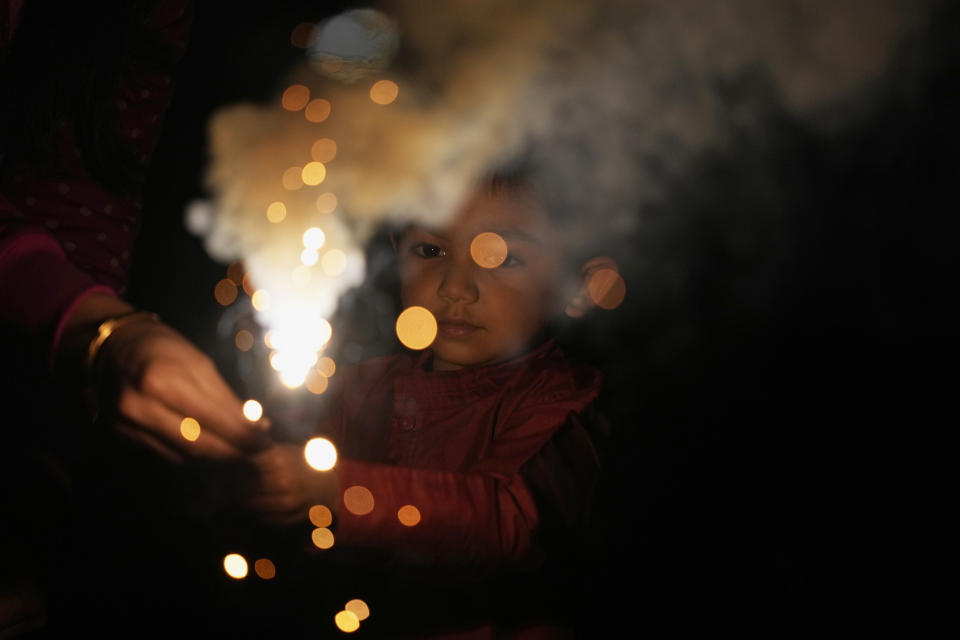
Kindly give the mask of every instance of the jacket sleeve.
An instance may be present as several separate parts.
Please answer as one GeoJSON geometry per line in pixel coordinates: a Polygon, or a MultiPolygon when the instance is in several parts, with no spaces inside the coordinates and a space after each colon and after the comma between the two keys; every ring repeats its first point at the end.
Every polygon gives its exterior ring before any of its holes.
{"type": "Polygon", "coordinates": [[[401,561],[442,566],[485,566],[524,563],[537,555],[544,525],[568,532],[586,520],[601,464],[588,425],[571,407],[578,403],[559,402],[526,411],[496,440],[489,455],[464,473],[418,469],[346,460],[338,464],[341,492],[336,531],[337,544],[386,550],[401,561]],[[349,497],[351,487],[365,487],[373,497],[373,510],[363,514],[352,512],[349,497]],[[421,518],[417,524],[406,527],[398,517],[398,510],[408,505],[416,508],[421,518]]]}

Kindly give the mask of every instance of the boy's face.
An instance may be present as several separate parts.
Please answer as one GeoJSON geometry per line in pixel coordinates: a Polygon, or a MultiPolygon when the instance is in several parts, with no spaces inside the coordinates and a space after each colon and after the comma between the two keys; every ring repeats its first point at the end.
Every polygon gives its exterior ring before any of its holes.
{"type": "Polygon", "coordinates": [[[480,190],[473,196],[451,224],[442,230],[414,227],[403,235],[398,247],[404,308],[418,304],[430,310],[438,321],[438,333],[433,345],[435,370],[453,370],[472,365],[490,364],[508,359],[522,352],[543,328],[546,322],[561,306],[558,297],[561,258],[541,204],[533,193],[512,192],[505,189],[497,193],[480,190]],[[471,242],[482,232],[494,232],[504,239],[508,248],[507,259],[497,268],[484,268],[476,263],[471,254],[471,242]]]}

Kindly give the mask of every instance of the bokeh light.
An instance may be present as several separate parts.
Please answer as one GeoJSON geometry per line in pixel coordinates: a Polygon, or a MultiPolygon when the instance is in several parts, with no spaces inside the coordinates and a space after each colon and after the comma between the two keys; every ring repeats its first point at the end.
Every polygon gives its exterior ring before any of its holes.
{"type": "Polygon", "coordinates": [[[491,232],[484,232],[477,235],[471,243],[470,248],[471,256],[475,263],[483,268],[490,269],[498,267],[506,260],[508,253],[508,249],[506,241],[498,234],[491,232]]]}
{"type": "Polygon", "coordinates": [[[316,264],[319,260],[319,253],[314,249],[309,248],[305,248],[300,255],[300,259],[303,265],[308,266],[312,266],[316,264]]]}
{"type": "Polygon", "coordinates": [[[335,623],[338,629],[346,633],[350,633],[356,631],[360,625],[358,617],[355,613],[347,610],[339,611],[335,616],[335,623]]]}
{"type": "Polygon", "coordinates": [[[246,577],[248,573],[248,566],[247,562],[243,556],[232,552],[224,557],[223,564],[225,572],[231,577],[237,579],[242,579],[246,577]]]}
{"type": "Polygon", "coordinates": [[[331,103],[325,99],[319,98],[309,102],[306,106],[305,115],[306,119],[313,123],[319,123],[325,121],[330,115],[332,107],[331,103]]]}
{"type": "Polygon", "coordinates": [[[253,399],[249,399],[242,405],[242,411],[246,419],[252,422],[260,420],[263,415],[263,407],[259,402],[253,399]]]}
{"type": "Polygon", "coordinates": [[[358,599],[353,599],[346,603],[344,610],[354,613],[361,622],[369,617],[370,613],[368,605],[362,599],[356,598],[358,599]]]}
{"type": "Polygon", "coordinates": [[[607,268],[602,268],[595,271],[588,281],[588,291],[591,298],[596,305],[604,309],[611,310],[617,308],[623,301],[625,297],[625,282],[617,271],[607,268]]]}
{"type": "Polygon", "coordinates": [[[236,299],[238,295],[238,290],[236,285],[230,278],[226,278],[220,280],[215,287],[215,298],[220,305],[227,306],[233,303],[236,299]]]}
{"type": "Polygon", "coordinates": [[[310,186],[316,186],[323,182],[326,177],[326,169],[323,163],[315,161],[311,161],[302,168],[301,178],[304,184],[310,186]]]}
{"type": "Polygon", "coordinates": [[[276,575],[276,568],[274,563],[270,560],[266,558],[260,558],[255,561],[254,566],[254,570],[257,576],[265,580],[273,579],[276,575]]]}
{"type": "Polygon", "coordinates": [[[303,168],[298,166],[291,166],[284,171],[281,178],[281,183],[285,189],[293,191],[298,190],[304,186],[302,176],[303,168]]]}
{"type": "Polygon", "coordinates": [[[251,297],[252,306],[259,311],[264,311],[270,307],[272,299],[268,291],[261,289],[256,291],[255,291],[251,297]]]}
{"type": "Polygon", "coordinates": [[[316,250],[321,248],[325,241],[326,236],[322,229],[315,227],[310,227],[303,233],[302,240],[303,244],[306,248],[316,250]]]}
{"type": "Polygon", "coordinates": [[[281,383],[289,389],[295,389],[303,385],[308,373],[297,368],[280,366],[279,369],[281,383]]]}
{"type": "Polygon", "coordinates": [[[253,346],[255,341],[253,334],[249,331],[241,328],[235,335],[235,344],[238,350],[245,352],[250,350],[253,346]]]}
{"type": "Polygon", "coordinates": [[[311,271],[308,266],[301,265],[295,268],[294,268],[291,274],[291,279],[293,283],[299,287],[304,287],[308,285],[312,278],[311,271]]]}
{"type": "Polygon", "coordinates": [[[272,349],[276,348],[273,340],[274,336],[274,330],[270,329],[265,332],[263,337],[264,343],[268,348],[272,349]]]}
{"type": "Polygon", "coordinates": [[[281,222],[286,218],[287,212],[285,204],[279,201],[275,201],[268,205],[266,213],[267,218],[270,222],[275,223],[281,222]]]}
{"type": "Polygon", "coordinates": [[[304,447],[304,456],[309,466],[319,471],[327,471],[331,469],[335,466],[337,458],[337,452],[335,447],[332,442],[324,438],[317,437],[309,440],[304,447]]]}
{"type": "Polygon", "coordinates": [[[347,261],[346,254],[342,251],[338,249],[332,249],[324,254],[321,263],[322,270],[328,275],[334,277],[341,275],[346,269],[347,261]]]}
{"type": "Polygon", "coordinates": [[[238,286],[242,285],[245,270],[242,262],[237,261],[230,264],[227,269],[227,277],[233,281],[238,286]]]}
{"type": "Polygon", "coordinates": [[[308,391],[316,395],[321,395],[326,391],[329,385],[328,377],[321,372],[315,369],[311,369],[307,374],[304,384],[308,391]]]}
{"type": "Polygon", "coordinates": [[[328,378],[332,377],[336,370],[336,365],[334,360],[328,356],[324,356],[317,361],[316,370],[328,378]]]}
{"type": "Polygon", "coordinates": [[[309,510],[308,514],[310,522],[316,527],[321,528],[329,527],[333,521],[333,516],[331,511],[326,505],[314,505],[309,510]]]}
{"type": "Polygon", "coordinates": [[[336,195],[330,192],[327,192],[317,197],[316,206],[318,212],[322,214],[329,214],[335,211],[338,203],[336,195]]]}
{"type": "Polygon", "coordinates": [[[290,36],[290,42],[292,46],[302,49],[306,49],[309,45],[315,29],[315,24],[304,22],[296,25],[292,30],[290,36]]]}
{"type": "Polygon", "coordinates": [[[311,156],[313,160],[326,164],[330,162],[335,158],[337,151],[337,144],[332,138],[321,138],[314,142],[311,148],[311,156]]]}
{"type": "Polygon", "coordinates": [[[195,441],[199,438],[201,431],[201,427],[196,419],[189,417],[182,418],[180,425],[180,432],[183,438],[191,442],[195,441]]]}
{"type": "Polygon", "coordinates": [[[252,280],[249,273],[245,273],[242,278],[242,287],[244,291],[248,296],[252,296],[255,290],[252,280]]]}
{"type": "Polygon", "coordinates": [[[418,509],[412,505],[405,505],[398,510],[397,515],[399,521],[405,526],[410,527],[417,525],[421,519],[421,515],[418,509]]]}
{"type": "Polygon", "coordinates": [[[431,312],[424,307],[412,306],[403,311],[399,316],[396,322],[396,334],[401,343],[408,348],[415,350],[421,350],[430,346],[436,337],[438,328],[437,321],[431,312]]]}
{"type": "Polygon", "coordinates": [[[308,103],[310,99],[310,92],[309,88],[301,84],[295,84],[288,87],[282,94],[281,102],[284,109],[291,111],[297,111],[304,108],[308,103]]]}
{"type": "Polygon", "coordinates": [[[334,536],[331,530],[325,527],[321,527],[313,530],[311,537],[313,544],[320,549],[330,549],[334,544],[334,536]]]}
{"type": "Polygon", "coordinates": [[[395,82],[388,80],[380,80],[373,84],[370,90],[370,99],[377,104],[383,105],[387,105],[391,103],[397,98],[399,91],[399,87],[395,82]]]}
{"type": "Polygon", "coordinates": [[[360,485],[356,485],[348,488],[344,491],[343,501],[346,508],[352,513],[356,515],[366,515],[373,511],[374,507],[374,497],[370,490],[360,485]]]}

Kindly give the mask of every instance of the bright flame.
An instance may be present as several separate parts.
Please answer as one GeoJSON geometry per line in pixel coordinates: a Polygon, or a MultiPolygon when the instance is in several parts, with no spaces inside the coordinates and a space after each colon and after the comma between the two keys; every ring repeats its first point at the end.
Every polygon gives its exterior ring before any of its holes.
{"type": "Polygon", "coordinates": [[[403,311],[399,316],[396,322],[396,334],[403,345],[414,350],[421,350],[430,346],[436,337],[438,328],[437,321],[431,312],[424,307],[412,306],[403,311]]]}
{"type": "Polygon", "coordinates": [[[317,528],[312,532],[311,537],[313,544],[320,549],[330,549],[334,544],[334,534],[327,528],[323,527],[321,528],[317,528]]]}
{"type": "Polygon", "coordinates": [[[198,421],[190,417],[184,417],[180,424],[180,433],[187,441],[194,442],[199,438],[201,432],[201,428],[198,421]]]}
{"type": "Polygon", "coordinates": [[[365,487],[358,485],[347,488],[344,492],[343,500],[346,508],[352,513],[356,515],[366,515],[373,511],[374,507],[374,498],[370,490],[365,487]]]}
{"type": "Polygon", "coordinates": [[[353,613],[356,615],[359,621],[363,621],[369,617],[370,613],[368,605],[362,599],[353,599],[346,603],[344,609],[353,613]]]}
{"type": "Polygon", "coordinates": [[[335,466],[337,459],[337,452],[335,446],[326,438],[313,438],[307,442],[304,448],[304,455],[307,462],[312,468],[321,471],[327,471],[331,469],[335,466]]]}
{"type": "Polygon", "coordinates": [[[329,527],[333,520],[332,511],[324,505],[313,505],[308,512],[310,522],[315,526],[319,528],[324,528],[329,527]]]}
{"type": "Polygon", "coordinates": [[[477,235],[471,243],[470,248],[471,256],[475,263],[483,268],[490,269],[498,267],[506,260],[508,253],[508,249],[507,244],[501,236],[492,232],[484,232],[477,235]]]}
{"type": "Polygon", "coordinates": [[[390,104],[397,98],[399,91],[397,84],[389,80],[381,80],[373,84],[370,90],[370,97],[373,102],[380,105],[386,105],[390,104]]]}
{"type": "Polygon", "coordinates": [[[255,573],[262,579],[267,580],[273,579],[276,575],[276,568],[274,563],[270,560],[266,558],[261,558],[255,561],[254,566],[255,573]]]}
{"type": "Polygon", "coordinates": [[[339,611],[335,616],[335,624],[340,630],[346,633],[350,633],[356,631],[360,627],[358,616],[354,613],[347,610],[339,611]]]}
{"type": "Polygon", "coordinates": [[[246,419],[252,422],[260,420],[263,415],[263,407],[259,402],[253,399],[249,399],[242,405],[242,411],[246,419]]]}
{"type": "Polygon", "coordinates": [[[242,579],[246,577],[248,573],[248,564],[244,557],[239,554],[233,553],[225,556],[223,562],[224,569],[229,576],[236,579],[242,579]]]}
{"type": "Polygon", "coordinates": [[[308,249],[318,250],[322,247],[325,241],[325,235],[322,229],[315,227],[311,227],[304,232],[302,240],[304,246],[308,249]]]}
{"type": "Polygon", "coordinates": [[[397,515],[399,521],[404,525],[408,527],[412,527],[418,524],[421,519],[421,515],[418,509],[412,505],[405,505],[398,510],[397,515]]]}

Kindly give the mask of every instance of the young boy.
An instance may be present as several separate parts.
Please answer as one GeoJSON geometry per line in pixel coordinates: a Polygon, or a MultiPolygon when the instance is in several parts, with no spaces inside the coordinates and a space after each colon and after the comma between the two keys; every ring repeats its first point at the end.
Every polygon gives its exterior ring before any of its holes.
{"type": "MultiPolygon", "coordinates": [[[[403,306],[425,306],[438,321],[438,334],[428,349],[369,360],[340,375],[321,433],[336,443],[340,458],[332,472],[317,472],[305,465],[302,446],[278,445],[254,456],[260,482],[249,502],[267,520],[286,523],[306,522],[309,507],[323,503],[337,515],[333,529],[337,547],[377,550],[396,560],[423,566],[492,568],[536,564],[543,536],[571,529],[586,519],[599,466],[592,440],[578,417],[597,396],[602,378],[596,370],[569,362],[547,332],[548,324],[565,309],[576,316],[592,305],[584,287],[571,301],[563,298],[564,269],[561,240],[533,188],[514,180],[495,181],[477,190],[450,225],[439,231],[414,226],[397,237],[403,306]],[[506,242],[507,253],[490,262],[478,254],[477,236],[492,233],[506,242]]],[[[609,258],[590,259],[578,275],[586,280],[595,269],[614,266],[609,258]]]]}

